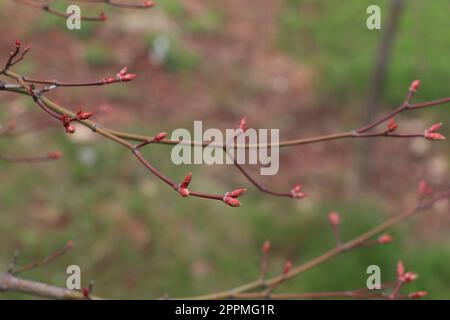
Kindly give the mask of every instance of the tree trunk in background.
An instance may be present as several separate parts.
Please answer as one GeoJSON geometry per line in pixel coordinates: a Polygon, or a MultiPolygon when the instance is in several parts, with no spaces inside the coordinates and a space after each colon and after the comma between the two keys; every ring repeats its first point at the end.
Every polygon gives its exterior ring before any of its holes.
{"type": "MultiPolygon", "coordinates": [[[[404,6],[404,0],[392,0],[388,19],[385,25],[382,25],[383,34],[378,49],[371,78],[369,82],[366,104],[367,107],[363,116],[363,123],[367,123],[375,118],[379,110],[381,98],[383,93],[387,70],[389,65],[393,45],[397,31],[399,22],[404,6]]],[[[372,140],[368,140],[357,144],[358,152],[357,151],[358,169],[356,183],[356,191],[363,190],[366,181],[371,177],[371,162],[370,162],[372,147],[372,140]]]]}

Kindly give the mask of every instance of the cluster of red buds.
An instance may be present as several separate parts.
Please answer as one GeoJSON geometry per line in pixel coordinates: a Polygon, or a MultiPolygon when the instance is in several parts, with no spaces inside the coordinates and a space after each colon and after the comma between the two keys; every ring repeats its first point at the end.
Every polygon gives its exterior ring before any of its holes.
{"type": "Polygon", "coordinates": [[[223,202],[230,206],[234,207],[238,207],[241,206],[241,203],[237,198],[243,195],[247,190],[244,188],[239,188],[241,189],[236,189],[230,192],[227,192],[224,196],[222,200],[223,200],[223,202]]]}
{"type": "Polygon", "coordinates": [[[433,125],[424,131],[424,137],[430,140],[444,140],[447,138],[441,134],[437,132],[442,126],[442,121],[441,123],[437,123],[433,125]]]}
{"type": "Polygon", "coordinates": [[[306,193],[301,191],[302,187],[299,183],[298,185],[294,186],[295,187],[291,189],[291,194],[293,198],[301,199],[305,197],[306,195],[306,193]]]}
{"type": "Polygon", "coordinates": [[[109,84],[117,82],[128,82],[136,78],[137,76],[136,74],[128,73],[128,67],[126,66],[120,70],[116,75],[115,77],[107,77],[103,78],[103,83],[105,84],[109,84]]]}
{"type": "Polygon", "coordinates": [[[403,264],[402,261],[399,261],[397,265],[397,277],[400,282],[405,283],[409,283],[417,279],[418,275],[414,273],[411,271],[405,272],[405,269],[403,264]]]}
{"type": "Polygon", "coordinates": [[[65,115],[61,116],[61,121],[67,133],[71,134],[75,133],[76,129],[75,128],[72,124],[72,121],[78,120],[80,121],[89,119],[93,114],[92,112],[88,112],[82,111],[81,109],[76,113],[75,117],[68,117],[70,116],[63,114],[65,115]]]}
{"type": "Polygon", "coordinates": [[[393,132],[398,128],[398,124],[396,122],[394,118],[390,118],[389,122],[388,120],[387,128],[387,132],[389,133],[393,132]]]}

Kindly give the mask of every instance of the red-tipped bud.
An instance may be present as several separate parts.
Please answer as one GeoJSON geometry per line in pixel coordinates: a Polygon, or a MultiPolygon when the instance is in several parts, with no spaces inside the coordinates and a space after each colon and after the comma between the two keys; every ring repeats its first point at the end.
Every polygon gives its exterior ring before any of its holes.
{"type": "Polygon", "coordinates": [[[384,234],[380,236],[377,240],[377,242],[381,244],[385,244],[389,243],[393,241],[393,237],[391,235],[387,234],[384,234]]]}
{"type": "Polygon", "coordinates": [[[79,110],[76,115],[76,117],[80,120],[86,120],[90,118],[93,114],[92,112],[85,112],[81,110],[79,110]]]}
{"type": "Polygon", "coordinates": [[[242,130],[244,132],[248,129],[247,122],[245,117],[244,117],[242,118],[241,118],[239,127],[241,131],[242,130]]]}
{"type": "Polygon", "coordinates": [[[241,202],[238,199],[230,197],[231,196],[226,196],[223,198],[223,202],[232,207],[239,207],[241,206],[241,202]]]}
{"type": "Polygon", "coordinates": [[[153,1],[147,0],[145,2],[144,0],[143,7],[148,8],[155,6],[155,3],[153,1]]]}
{"type": "Polygon", "coordinates": [[[131,81],[132,80],[136,78],[138,76],[135,74],[127,74],[119,76],[120,81],[125,82],[131,81]]]}
{"type": "Polygon", "coordinates": [[[306,193],[301,191],[301,185],[297,184],[299,185],[293,186],[295,187],[291,189],[291,194],[293,198],[295,198],[300,199],[305,197],[306,195],[306,193]]]}
{"type": "Polygon", "coordinates": [[[429,132],[427,129],[424,134],[424,136],[426,139],[438,141],[441,140],[445,140],[446,138],[446,137],[439,133],[437,133],[429,132]]]}
{"type": "Polygon", "coordinates": [[[89,288],[83,288],[82,291],[83,295],[85,298],[89,298],[90,292],[89,288]]]}
{"type": "Polygon", "coordinates": [[[237,189],[230,192],[229,191],[229,196],[233,198],[237,198],[241,196],[246,193],[247,189],[243,188],[239,189],[237,189]]]}
{"type": "Polygon", "coordinates": [[[60,151],[51,151],[47,153],[47,157],[51,159],[58,159],[62,157],[63,153],[60,151]]]}
{"type": "Polygon", "coordinates": [[[160,132],[160,133],[156,135],[153,139],[156,143],[157,142],[162,141],[167,135],[167,133],[165,132],[160,132]]]}
{"type": "Polygon", "coordinates": [[[192,173],[188,173],[185,177],[181,184],[180,185],[180,189],[184,189],[188,187],[192,179],[192,173]]]}
{"type": "Polygon", "coordinates": [[[404,273],[405,273],[405,269],[403,264],[402,261],[399,261],[397,265],[397,276],[399,277],[403,277],[404,273]]]}
{"type": "Polygon", "coordinates": [[[415,92],[419,89],[420,85],[420,80],[414,80],[411,84],[409,89],[411,92],[415,92]]]}
{"type": "Polygon", "coordinates": [[[419,183],[418,190],[418,194],[422,196],[427,196],[432,194],[433,193],[433,189],[429,186],[425,180],[421,180],[419,183]]]}
{"type": "Polygon", "coordinates": [[[415,280],[416,278],[417,280],[418,275],[410,271],[408,272],[406,272],[402,278],[404,279],[402,279],[405,283],[409,283],[415,280]]]}
{"type": "Polygon", "coordinates": [[[74,246],[74,244],[72,240],[68,240],[70,241],[67,241],[66,247],[69,249],[72,249],[74,246]]]}
{"type": "Polygon", "coordinates": [[[16,41],[15,39],[15,45],[17,48],[21,46],[21,41],[17,39],[16,41]]]}
{"type": "Polygon", "coordinates": [[[262,248],[262,252],[265,254],[268,254],[270,252],[271,246],[271,242],[268,240],[266,240],[263,244],[262,248]]]}
{"type": "Polygon", "coordinates": [[[332,226],[338,226],[340,223],[340,215],[336,212],[330,212],[328,216],[329,221],[332,226]]]}
{"type": "Polygon", "coordinates": [[[293,265],[291,261],[290,260],[286,261],[286,262],[283,269],[283,275],[287,275],[291,270],[293,265]]]}
{"type": "Polygon", "coordinates": [[[390,118],[390,119],[387,125],[387,131],[389,132],[393,132],[398,128],[398,124],[396,123],[394,118],[390,118]]]}
{"type": "Polygon", "coordinates": [[[128,71],[128,67],[126,66],[120,70],[117,74],[118,78],[119,77],[126,75],[128,71]]]}
{"type": "Polygon", "coordinates": [[[179,187],[178,192],[182,197],[186,197],[189,196],[190,193],[188,189],[186,188],[180,188],[179,187]]]}
{"type": "Polygon", "coordinates": [[[442,127],[443,123],[441,122],[439,123],[433,124],[432,126],[427,129],[427,131],[433,133],[437,131],[442,127]]]}
{"type": "Polygon", "coordinates": [[[414,299],[419,299],[424,297],[428,294],[427,293],[426,291],[416,291],[418,292],[413,292],[408,295],[409,298],[414,299]]]}
{"type": "Polygon", "coordinates": [[[104,12],[101,12],[99,16],[99,19],[102,21],[106,21],[107,19],[107,17],[104,12]]]}
{"type": "Polygon", "coordinates": [[[75,133],[76,130],[74,126],[73,125],[69,125],[65,127],[66,133],[72,134],[75,133]]]}

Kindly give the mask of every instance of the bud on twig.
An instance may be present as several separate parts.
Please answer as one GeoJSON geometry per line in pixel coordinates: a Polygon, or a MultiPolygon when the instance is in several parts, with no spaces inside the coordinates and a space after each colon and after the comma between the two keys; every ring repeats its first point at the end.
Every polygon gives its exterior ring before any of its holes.
{"type": "Polygon", "coordinates": [[[247,122],[245,117],[242,117],[240,123],[239,128],[244,132],[248,129],[247,122]]]}
{"type": "Polygon", "coordinates": [[[93,114],[92,112],[85,112],[80,109],[77,113],[76,116],[77,119],[82,120],[86,120],[90,118],[93,114]]]}
{"type": "Polygon", "coordinates": [[[143,5],[145,8],[149,8],[155,6],[155,3],[153,1],[147,0],[145,0],[143,5]]]}
{"type": "Polygon", "coordinates": [[[186,189],[189,185],[192,179],[192,173],[188,173],[185,177],[181,184],[180,185],[180,189],[186,189]]]}
{"type": "Polygon", "coordinates": [[[336,212],[330,212],[328,216],[329,221],[330,223],[333,227],[337,227],[340,223],[340,215],[336,212]]]}
{"type": "Polygon", "coordinates": [[[63,153],[60,151],[51,151],[47,153],[48,158],[54,159],[58,159],[62,157],[63,153]]]}
{"type": "Polygon", "coordinates": [[[241,205],[240,201],[238,199],[228,196],[228,192],[223,199],[223,202],[232,207],[240,207],[241,205]]]}
{"type": "Polygon", "coordinates": [[[271,247],[271,242],[268,240],[266,240],[263,245],[262,248],[262,250],[263,254],[267,255],[270,251],[271,247]]]}
{"type": "Polygon", "coordinates": [[[413,292],[408,295],[408,297],[414,299],[418,299],[426,296],[427,294],[427,292],[425,291],[416,291],[418,292],[413,292]]]}
{"type": "Polygon", "coordinates": [[[384,234],[380,236],[377,240],[377,242],[381,244],[385,244],[389,243],[393,241],[393,237],[391,235],[387,234],[384,234]]]}
{"type": "Polygon", "coordinates": [[[414,80],[411,84],[409,89],[410,91],[415,93],[419,88],[420,86],[420,80],[414,80]]]}
{"type": "Polygon", "coordinates": [[[293,198],[301,199],[305,197],[306,195],[306,193],[301,191],[302,186],[299,184],[295,186],[291,190],[291,194],[293,198]]]}
{"type": "Polygon", "coordinates": [[[156,135],[153,139],[153,141],[158,142],[164,140],[167,135],[167,133],[165,132],[160,132],[160,133],[156,135]]]}
{"type": "Polygon", "coordinates": [[[425,180],[421,180],[419,183],[418,190],[418,195],[421,196],[427,196],[432,194],[433,192],[432,188],[429,186],[425,180]]]}
{"type": "Polygon", "coordinates": [[[398,261],[397,268],[397,276],[400,277],[398,278],[403,277],[404,273],[405,273],[405,269],[403,264],[402,261],[398,261]]]}
{"type": "Polygon", "coordinates": [[[410,271],[408,272],[406,272],[402,278],[402,279],[405,283],[409,283],[415,280],[416,278],[417,280],[418,275],[410,271]]]}
{"type": "Polygon", "coordinates": [[[390,119],[387,125],[387,132],[393,132],[398,128],[398,124],[396,123],[394,118],[390,118],[390,119]]]}
{"type": "Polygon", "coordinates": [[[247,189],[243,188],[239,189],[237,189],[230,192],[229,195],[229,196],[233,198],[237,198],[241,196],[246,193],[247,189]]]}
{"type": "Polygon", "coordinates": [[[291,261],[289,260],[287,260],[284,267],[283,272],[283,274],[284,276],[288,274],[292,268],[293,265],[291,261]]]}
{"type": "Polygon", "coordinates": [[[442,123],[436,123],[429,128],[424,131],[424,137],[430,140],[445,140],[446,138],[446,137],[439,133],[436,132],[442,127],[442,123]]]}

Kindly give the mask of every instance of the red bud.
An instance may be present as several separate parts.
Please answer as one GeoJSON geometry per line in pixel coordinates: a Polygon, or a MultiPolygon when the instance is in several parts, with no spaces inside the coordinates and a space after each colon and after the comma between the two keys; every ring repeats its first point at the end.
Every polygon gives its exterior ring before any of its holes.
{"type": "Polygon", "coordinates": [[[417,280],[418,275],[410,271],[408,272],[406,272],[403,277],[403,281],[407,283],[409,283],[415,280],[416,278],[417,280]]]}
{"type": "Polygon", "coordinates": [[[402,277],[404,275],[405,271],[404,265],[403,265],[402,261],[399,261],[397,265],[397,275],[398,277],[402,277]]]}
{"type": "Polygon", "coordinates": [[[427,129],[424,134],[424,136],[426,139],[433,140],[445,140],[446,138],[446,137],[439,133],[437,133],[429,132],[427,129]]]}
{"type": "Polygon", "coordinates": [[[230,192],[229,195],[229,196],[233,198],[237,198],[241,196],[246,193],[247,189],[243,188],[239,189],[237,189],[230,192]]]}
{"type": "Polygon", "coordinates": [[[120,77],[125,75],[125,73],[126,75],[128,71],[128,67],[126,66],[120,70],[118,74],[117,72],[117,76],[120,77]]]}
{"type": "Polygon", "coordinates": [[[263,245],[262,247],[262,251],[264,254],[268,254],[270,252],[271,246],[271,242],[268,240],[266,240],[263,245]]]}
{"type": "Polygon", "coordinates": [[[75,133],[76,130],[74,126],[73,125],[69,125],[65,127],[67,133],[71,134],[75,133]]]}
{"type": "Polygon", "coordinates": [[[441,128],[443,123],[441,122],[439,123],[433,124],[429,129],[428,127],[427,131],[432,133],[437,131],[441,128]]]}
{"type": "Polygon", "coordinates": [[[179,187],[178,192],[182,197],[186,197],[189,196],[190,193],[188,189],[186,188],[180,188],[179,187]]]}
{"type": "Polygon", "coordinates": [[[419,89],[420,85],[420,80],[414,80],[411,84],[410,89],[408,89],[412,92],[416,92],[419,89]]]}
{"type": "Polygon", "coordinates": [[[138,76],[135,74],[127,74],[119,76],[119,79],[123,82],[127,82],[132,80],[136,78],[138,76]]]}
{"type": "Polygon", "coordinates": [[[229,197],[231,196],[226,196],[223,198],[223,202],[232,207],[240,207],[241,205],[240,201],[235,198],[229,197]]]}
{"type": "Polygon", "coordinates": [[[248,128],[246,119],[247,118],[243,117],[240,122],[239,128],[243,131],[245,132],[248,128]]]}
{"type": "Polygon", "coordinates": [[[389,243],[393,241],[393,237],[391,235],[387,234],[384,234],[380,236],[377,240],[377,242],[381,244],[385,244],[389,243]]]}
{"type": "Polygon", "coordinates": [[[418,299],[426,296],[427,294],[427,292],[425,291],[419,291],[411,293],[407,296],[410,298],[414,299],[418,299]]]}
{"type": "Polygon", "coordinates": [[[104,12],[101,12],[99,16],[99,19],[102,21],[106,21],[107,19],[107,17],[104,12]]]}
{"type": "Polygon", "coordinates": [[[394,132],[398,127],[397,123],[396,123],[394,118],[390,118],[390,119],[387,125],[387,131],[390,132],[394,132]]]}
{"type": "Polygon", "coordinates": [[[166,132],[162,132],[158,134],[152,139],[156,142],[158,142],[164,139],[166,139],[164,138],[168,135],[167,134],[166,132]]]}
{"type": "Polygon", "coordinates": [[[90,292],[88,288],[83,288],[82,291],[83,295],[85,298],[89,298],[90,292]]]}
{"type": "Polygon", "coordinates": [[[185,177],[183,181],[180,185],[180,189],[183,189],[187,188],[190,183],[192,179],[192,173],[188,173],[185,177]]]}
{"type": "Polygon", "coordinates": [[[21,41],[17,39],[16,41],[15,39],[15,45],[16,47],[20,47],[21,45],[21,41]]]}
{"type": "Polygon", "coordinates": [[[70,241],[67,241],[66,247],[69,249],[72,249],[74,246],[74,244],[72,240],[68,240],[70,241]]]}
{"type": "Polygon", "coordinates": [[[336,212],[330,212],[328,216],[329,221],[332,226],[338,226],[340,223],[340,215],[336,212]]]}
{"type": "Polygon", "coordinates": [[[58,159],[62,157],[63,153],[60,151],[51,151],[47,153],[47,156],[52,159],[58,159]]]}
{"type": "Polygon", "coordinates": [[[145,0],[143,5],[145,8],[149,8],[155,6],[155,3],[153,1],[147,0],[145,0]]]}
{"type": "Polygon", "coordinates": [[[79,110],[76,115],[76,117],[80,120],[86,120],[90,118],[93,114],[92,112],[84,112],[81,110],[79,110]]]}
{"type": "Polygon", "coordinates": [[[418,194],[424,196],[431,195],[433,192],[432,188],[429,186],[425,180],[421,180],[419,183],[418,190],[418,194]]]}
{"type": "Polygon", "coordinates": [[[285,275],[289,273],[292,268],[293,265],[291,261],[289,260],[287,261],[286,261],[283,271],[283,275],[285,275]]]}
{"type": "Polygon", "coordinates": [[[291,190],[291,194],[293,198],[295,198],[300,199],[305,197],[306,195],[306,193],[305,192],[301,192],[301,188],[302,188],[300,184],[299,184],[295,186],[291,190]]]}

